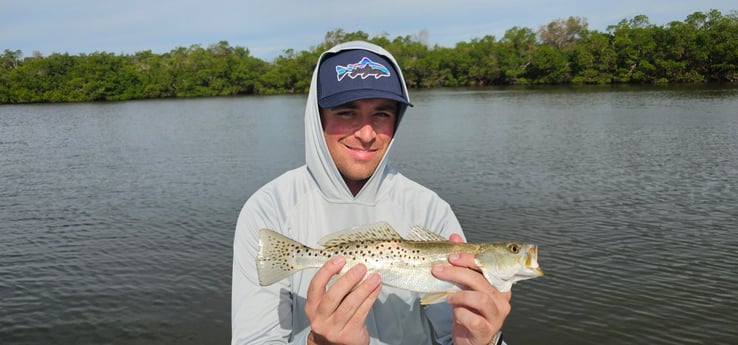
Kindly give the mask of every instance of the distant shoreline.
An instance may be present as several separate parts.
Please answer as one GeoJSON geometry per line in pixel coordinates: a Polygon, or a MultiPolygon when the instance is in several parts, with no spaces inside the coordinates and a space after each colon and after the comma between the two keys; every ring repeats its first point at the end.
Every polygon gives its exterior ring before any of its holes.
{"type": "Polygon", "coordinates": [[[519,27],[510,28],[501,39],[490,36],[458,43],[452,48],[426,45],[420,38],[371,36],[361,31],[347,33],[340,29],[326,33],[326,40],[308,51],[289,50],[269,63],[251,55],[247,48],[230,46],[226,40],[204,47],[197,45],[177,48],[167,53],[160,54],[144,51],[129,55],[100,52],[79,55],[59,54],[25,57],[21,51],[5,50],[0,59],[0,104],[80,102],[227,96],[307,93],[315,64],[321,52],[337,43],[353,40],[366,40],[384,47],[395,55],[410,89],[520,85],[651,85],[738,82],[738,13],[723,14],[715,9],[706,13],[695,12],[682,22],[675,21],[663,26],[651,25],[647,16],[639,15],[609,27],[607,32],[589,31],[586,19],[575,17],[553,21],[537,31],[519,27]]]}

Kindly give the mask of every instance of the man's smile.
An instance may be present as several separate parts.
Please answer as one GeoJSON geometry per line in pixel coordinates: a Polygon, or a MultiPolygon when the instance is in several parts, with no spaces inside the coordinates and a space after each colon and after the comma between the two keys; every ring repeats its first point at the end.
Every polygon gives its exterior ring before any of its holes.
{"type": "Polygon", "coordinates": [[[357,147],[344,144],[344,147],[348,149],[352,156],[356,159],[362,160],[366,160],[372,157],[379,149],[375,148],[369,148],[357,147]]]}

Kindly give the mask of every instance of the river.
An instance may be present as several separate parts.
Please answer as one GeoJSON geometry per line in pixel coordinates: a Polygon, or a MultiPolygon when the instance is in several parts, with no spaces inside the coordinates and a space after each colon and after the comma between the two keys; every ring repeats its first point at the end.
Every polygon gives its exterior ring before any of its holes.
{"type": "MultiPolygon", "coordinates": [[[[738,89],[737,85],[672,87],[558,87],[438,90],[411,92],[413,104],[398,131],[392,160],[402,173],[434,190],[451,204],[471,241],[520,240],[539,244],[539,262],[547,275],[519,283],[513,289],[512,312],[503,328],[508,344],[738,344],[738,89]]],[[[304,162],[303,123],[304,95],[136,101],[131,102],[0,106],[0,344],[226,344],[230,338],[230,285],[233,231],[240,207],[249,195],[267,181],[304,162]]]]}

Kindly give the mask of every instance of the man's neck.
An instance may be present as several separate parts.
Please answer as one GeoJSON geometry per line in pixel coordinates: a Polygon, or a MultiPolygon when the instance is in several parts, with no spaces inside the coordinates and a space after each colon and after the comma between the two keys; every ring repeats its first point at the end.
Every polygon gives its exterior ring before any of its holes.
{"type": "Polygon", "coordinates": [[[344,178],[344,180],[348,188],[354,197],[355,196],[361,191],[361,190],[368,180],[364,180],[358,181],[348,180],[344,178]]]}

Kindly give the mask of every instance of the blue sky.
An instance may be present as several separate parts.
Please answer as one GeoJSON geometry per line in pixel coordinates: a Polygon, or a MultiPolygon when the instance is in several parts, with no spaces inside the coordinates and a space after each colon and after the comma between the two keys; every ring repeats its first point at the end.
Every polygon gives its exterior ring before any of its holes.
{"type": "Polygon", "coordinates": [[[725,15],[738,8],[736,0],[635,0],[601,1],[563,0],[384,0],[358,1],[316,0],[213,0],[207,1],[171,0],[0,0],[0,49],[22,50],[25,57],[37,51],[45,56],[55,52],[75,54],[103,51],[119,54],[129,54],[146,50],[163,53],[178,47],[198,44],[205,46],[224,40],[235,46],[247,47],[253,56],[269,61],[287,49],[304,50],[321,43],[326,32],[339,28],[347,32],[361,30],[372,36],[387,34],[390,38],[409,35],[414,36],[423,30],[427,31],[428,44],[452,47],[455,43],[491,35],[501,38],[505,31],[515,26],[528,27],[535,30],[553,20],[573,16],[586,18],[592,30],[605,31],[608,26],[641,14],[648,16],[652,24],[663,25],[674,20],[683,21],[689,14],[717,9],[725,15]]]}

